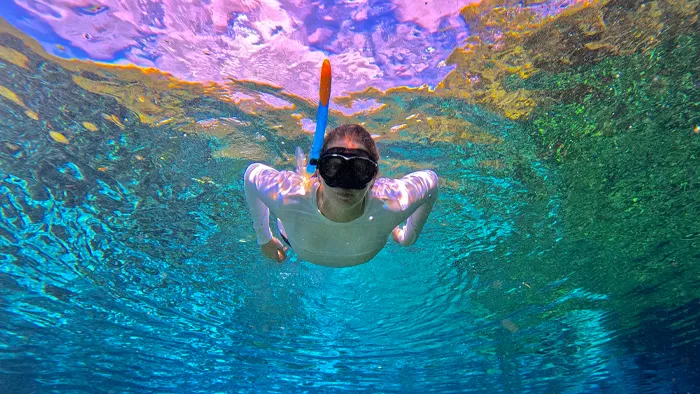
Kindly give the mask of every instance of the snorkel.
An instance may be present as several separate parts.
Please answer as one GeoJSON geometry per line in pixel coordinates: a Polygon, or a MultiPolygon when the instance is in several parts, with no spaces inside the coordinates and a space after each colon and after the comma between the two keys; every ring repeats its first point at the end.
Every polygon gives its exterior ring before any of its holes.
{"type": "Polygon", "coordinates": [[[319,159],[324,139],[327,121],[329,101],[331,88],[331,68],[329,60],[325,59],[322,66],[320,82],[320,89],[319,93],[320,99],[317,113],[316,124],[316,128],[313,140],[308,164],[305,171],[310,175],[314,173],[319,159]]]}

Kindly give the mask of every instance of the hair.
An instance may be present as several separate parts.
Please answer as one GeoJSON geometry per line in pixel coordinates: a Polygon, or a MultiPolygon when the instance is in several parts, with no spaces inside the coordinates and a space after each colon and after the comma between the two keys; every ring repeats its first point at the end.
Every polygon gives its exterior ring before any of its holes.
{"type": "Polygon", "coordinates": [[[376,143],[368,131],[360,125],[354,124],[346,124],[335,128],[325,136],[323,145],[321,151],[321,155],[327,150],[330,143],[344,138],[360,143],[373,159],[377,161],[379,160],[379,152],[376,143]]]}

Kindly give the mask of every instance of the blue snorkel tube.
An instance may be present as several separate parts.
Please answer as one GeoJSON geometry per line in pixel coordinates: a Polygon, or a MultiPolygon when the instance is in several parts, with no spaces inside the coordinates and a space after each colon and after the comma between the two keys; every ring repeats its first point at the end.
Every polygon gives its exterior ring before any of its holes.
{"type": "Polygon", "coordinates": [[[323,63],[321,73],[319,94],[320,98],[316,120],[316,127],[308,163],[306,170],[309,175],[312,175],[316,170],[317,163],[320,156],[326,129],[329,107],[329,102],[331,86],[331,69],[329,60],[327,58],[323,63]]]}

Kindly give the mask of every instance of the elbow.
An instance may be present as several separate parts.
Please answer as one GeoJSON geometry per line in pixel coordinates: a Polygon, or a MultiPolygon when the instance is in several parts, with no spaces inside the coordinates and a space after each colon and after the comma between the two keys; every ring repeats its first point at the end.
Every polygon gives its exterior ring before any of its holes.
{"type": "Polygon", "coordinates": [[[252,163],[247,167],[245,172],[244,179],[247,180],[251,179],[252,176],[259,163],[252,163]]]}
{"type": "Polygon", "coordinates": [[[437,175],[434,171],[430,170],[427,170],[430,179],[429,183],[429,187],[428,196],[431,201],[435,201],[437,199],[439,192],[439,179],[437,175]]]}
{"type": "Polygon", "coordinates": [[[247,168],[245,172],[244,179],[244,185],[254,185],[255,183],[255,178],[259,172],[263,165],[260,163],[251,163],[247,168]]]}
{"type": "Polygon", "coordinates": [[[438,176],[434,171],[430,170],[424,170],[416,173],[420,180],[418,184],[423,196],[427,197],[430,199],[436,199],[438,192],[438,186],[439,180],[438,176]]]}
{"type": "Polygon", "coordinates": [[[439,180],[439,178],[437,174],[432,170],[425,170],[425,172],[427,176],[425,177],[427,180],[429,184],[430,189],[433,190],[437,191],[439,180]]]}
{"type": "Polygon", "coordinates": [[[245,192],[247,199],[251,199],[252,195],[257,194],[258,187],[256,179],[259,176],[261,165],[260,163],[253,163],[247,167],[244,177],[243,182],[243,188],[245,192]]]}

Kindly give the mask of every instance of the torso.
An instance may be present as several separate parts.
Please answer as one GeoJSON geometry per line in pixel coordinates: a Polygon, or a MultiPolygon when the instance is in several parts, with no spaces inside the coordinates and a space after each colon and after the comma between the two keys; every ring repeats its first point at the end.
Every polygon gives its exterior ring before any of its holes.
{"type": "MultiPolygon", "coordinates": [[[[434,172],[420,171],[409,174],[399,179],[380,178],[376,179],[364,202],[365,206],[361,216],[348,222],[333,222],[319,212],[317,201],[317,192],[320,185],[316,178],[308,179],[292,171],[280,171],[256,162],[246,170],[245,185],[247,203],[251,212],[258,241],[268,242],[271,236],[268,220],[270,211],[279,218],[291,245],[299,258],[315,264],[337,267],[350,266],[365,263],[374,257],[384,246],[393,229],[408,219],[428,198],[431,188],[437,188],[437,177],[434,172]]],[[[408,221],[407,226],[413,225],[408,221]]]]}
{"type": "Polygon", "coordinates": [[[342,223],[334,222],[325,217],[318,209],[317,202],[317,192],[319,184],[315,182],[312,192],[304,196],[299,196],[284,204],[285,209],[280,210],[278,216],[283,225],[291,245],[300,258],[317,264],[336,267],[350,266],[364,263],[374,257],[385,245],[389,235],[393,229],[405,219],[405,215],[385,209],[385,201],[375,198],[371,192],[366,196],[364,213],[359,217],[349,222],[342,223]]]}

